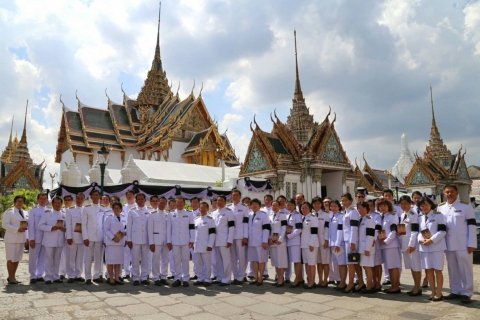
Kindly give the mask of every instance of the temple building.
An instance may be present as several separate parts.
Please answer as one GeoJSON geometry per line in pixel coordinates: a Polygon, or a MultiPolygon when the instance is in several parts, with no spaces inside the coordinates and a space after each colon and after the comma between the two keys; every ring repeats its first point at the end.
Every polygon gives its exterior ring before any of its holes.
{"type": "Polygon", "coordinates": [[[296,32],[294,32],[295,42],[295,54],[296,74],[293,104],[286,122],[284,124],[274,112],[275,120],[271,117],[273,128],[269,133],[261,129],[254,118],[254,127],[250,126],[253,135],[250,142],[244,162],[241,167],[239,177],[258,178],[265,178],[270,180],[273,186],[274,196],[282,194],[288,198],[293,197],[298,193],[303,193],[306,199],[310,199],[315,196],[329,196],[333,198],[339,198],[343,192],[354,192],[356,178],[352,173],[351,165],[338,136],[335,129],[336,116],[330,121],[330,111],[322,123],[315,122],[306,105],[300,82],[298,64],[296,38],[296,32]]]}
{"type": "Polygon", "coordinates": [[[110,154],[108,165],[109,174],[106,178],[107,183],[121,183],[114,177],[120,177],[120,171],[124,169],[129,158],[150,161],[186,163],[214,167],[225,165],[229,167],[240,165],[235,152],[225,133],[219,133],[218,124],[210,115],[201,94],[203,84],[197,97],[192,91],[186,98],[180,98],[178,91],[174,94],[168,81],[166,72],[163,68],[160,52],[160,15],[154,57],[143,86],[136,100],[128,97],[123,90],[123,101],[119,103],[113,101],[107,95],[107,109],[89,107],[77,97],[77,108],[68,108],[62,101],[62,117],[58,137],[55,161],[61,164],[61,173],[66,172],[73,159],[75,169],[80,171],[78,184],[92,183],[88,173],[95,165],[96,154],[104,142],[108,147],[110,154]]]}
{"type": "Polygon", "coordinates": [[[19,142],[16,136],[12,141],[13,122],[12,118],[12,126],[8,143],[1,156],[0,160],[1,166],[0,189],[0,194],[5,196],[5,195],[13,193],[18,188],[43,190],[43,177],[46,166],[44,166],[44,161],[40,164],[35,164],[30,156],[28,148],[26,128],[26,121],[28,106],[28,100],[25,114],[24,127],[20,141],[19,142]]]}

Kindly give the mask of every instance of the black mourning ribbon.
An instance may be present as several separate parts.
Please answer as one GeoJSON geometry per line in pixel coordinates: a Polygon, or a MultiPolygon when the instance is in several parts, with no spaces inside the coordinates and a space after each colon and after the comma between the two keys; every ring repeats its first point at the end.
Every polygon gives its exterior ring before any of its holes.
{"type": "Polygon", "coordinates": [[[118,221],[120,222],[120,216],[117,216],[118,221]]]}

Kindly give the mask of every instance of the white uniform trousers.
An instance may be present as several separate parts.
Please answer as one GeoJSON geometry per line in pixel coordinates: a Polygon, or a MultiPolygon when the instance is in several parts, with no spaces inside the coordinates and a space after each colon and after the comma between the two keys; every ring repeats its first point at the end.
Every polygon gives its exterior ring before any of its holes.
{"type": "Polygon", "coordinates": [[[195,258],[196,252],[192,249],[190,249],[191,256],[193,265],[193,272],[195,276],[196,274],[198,278],[197,272],[196,263],[196,256],[195,258]]]}
{"type": "Polygon", "coordinates": [[[83,272],[84,250],[85,246],[82,244],[78,244],[72,243],[72,245],[65,244],[65,247],[67,263],[67,272],[68,278],[80,278],[83,272]]]}
{"type": "Polygon", "coordinates": [[[243,281],[245,276],[246,266],[246,246],[242,246],[243,239],[235,239],[230,249],[231,261],[232,270],[234,278],[239,281],[243,281]]]}
{"type": "Polygon", "coordinates": [[[217,281],[221,281],[223,283],[230,283],[232,274],[230,249],[225,246],[221,246],[219,247],[215,247],[216,255],[216,265],[217,281]]]}
{"type": "Polygon", "coordinates": [[[168,265],[169,253],[168,249],[166,245],[155,245],[155,252],[152,253],[152,274],[154,280],[162,279],[166,279],[168,271],[168,265]]]}
{"type": "Polygon", "coordinates": [[[465,249],[460,251],[446,251],[446,257],[448,266],[449,278],[450,285],[452,293],[460,295],[465,295],[472,298],[473,292],[473,254],[469,254],[465,249]]]}
{"type": "Polygon", "coordinates": [[[169,251],[169,258],[170,272],[173,277],[175,277],[175,262],[173,254],[173,247],[171,251],[169,251]]]}
{"type": "Polygon", "coordinates": [[[131,249],[127,246],[125,246],[124,249],[124,264],[123,262],[124,275],[131,275],[132,273],[131,264],[132,258],[132,254],[131,249]]]}
{"type": "Polygon", "coordinates": [[[216,262],[216,253],[215,246],[212,250],[211,255],[212,260],[211,263],[211,273],[212,277],[217,277],[216,262]]]}
{"type": "Polygon", "coordinates": [[[34,248],[30,248],[29,251],[29,267],[30,279],[35,279],[43,277],[43,275],[45,271],[45,247],[40,243],[36,243],[34,248]]]}
{"type": "Polygon", "coordinates": [[[152,266],[153,254],[149,249],[148,254],[148,275],[152,274],[152,266]]]}
{"type": "Polygon", "coordinates": [[[59,274],[65,276],[67,273],[67,259],[66,246],[69,245],[65,242],[63,247],[61,256],[60,263],[59,274]]]}
{"type": "Polygon", "coordinates": [[[59,275],[59,271],[61,255],[63,248],[64,247],[47,247],[45,248],[46,254],[45,253],[46,264],[45,268],[46,270],[45,281],[51,281],[60,279],[59,275]]]}
{"type": "Polygon", "coordinates": [[[148,270],[149,262],[148,264],[149,256],[149,252],[150,252],[148,244],[133,244],[132,249],[132,271],[133,281],[142,281],[147,280],[149,273],[149,268],[148,270]]]}
{"type": "Polygon", "coordinates": [[[341,281],[340,277],[339,266],[336,259],[334,257],[333,252],[331,255],[330,266],[329,275],[328,277],[329,281],[341,281]]]}
{"type": "Polygon", "coordinates": [[[99,278],[103,273],[103,258],[104,246],[103,242],[99,241],[97,242],[90,242],[88,247],[84,248],[85,277],[86,280],[92,280],[92,261],[94,262],[93,279],[99,278]]]}
{"type": "Polygon", "coordinates": [[[188,245],[173,245],[173,255],[175,263],[175,280],[179,280],[185,282],[189,281],[189,271],[190,251],[188,245]]]}
{"type": "Polygon", "coordinates": [[[195,263],[197,266],[197,273],[198,281],[209,283],[211,282],[211,263],[212,259],[211,257],[213,250],[209,252],[202,252],[204,253],[196,252],[195,255],[195,263]]]}

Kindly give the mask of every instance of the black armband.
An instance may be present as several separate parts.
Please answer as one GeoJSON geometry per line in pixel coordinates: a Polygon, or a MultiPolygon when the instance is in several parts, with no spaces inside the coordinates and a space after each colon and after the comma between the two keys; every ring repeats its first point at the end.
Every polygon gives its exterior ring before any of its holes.
{"type": "Polygon", "coordinates": [[[374,237],[375,235],[375,229],[373,228],[366,228],[366,235],[369,236],[370,236],[374,237]]]}
{"type": "Polygon", "coordinates": [[[189,228],[190,230],[194,230],[195,229],[195,225],[193,224],[189,224],[189,228]]]}
{"type": "Polygon", "coordinates": [[[412,223],[411,226],[411,231],[414,232],[419,232],[419,224],[417,223],[412,223]]]}
{"type": "Polygon", "coordinates": [[[337,232],[339,230],[343,230],[343,224],[338,224],[337,227],[337,232]]]}
{"type": "Polygon", "coordinates": [[[358,227],[359,225],[359,221],[357,220],[350,220],[350,226],[354,227],[358,227]]]}
{"type": "Polygon", "coordinates": [[[437,232],[438,231],[445,231],[445,232],[447,231],[446,226],[445,224],[438,224],[437,232]]]}
{"type": "Polygon", "coordinates": [[[395,224],[391,224],[390,227],[390,231],[393,232],[393,231],[397,232],[397,225],[395,224]]]}
{"type": "Polygon", "coordinates": [[[314,234],[318,234],[318,228],[316,227],[311,227],[311,234],[313,235],[314,234]]]}
{"type": "Polygon", "coordinates": [[[474,218],[470,218],[472,219],[467,219],[467,225],[472,225],[476,226],[476,219],[474,218]]]}
{"type": "Polygon", "coordinates": [[[216,229],[214,228],[209,228],[209,234],[216,234],[216,229]]]}
{"type": "Polygon", "coordinates": [[[248,217],[244,217],[243,219],[243,223],[249,223],[249,218],[248,217]]]}
{"type": "Polygon", "coordinates": [[[269,224],[263,224],[262,228],[263,230],[267,230],[271,231],[271,225],[269,224]]]}
{"type": "Polygon", "coordinates": [[[234,227],[235,226],[235,222],[232,220],[233,221],[228,221],[228,227],[234,227]]]}
{"type": "Polygon", "coordinates": [[[295,229],[303,229],[303,223],[296,223],[295,225],[295,229]]]}
{"type": "Polygon", "coordinates": [[[375,224],[375,230],[380,231],[382,230],[382,225],[377,224],[376,226],[375,224]]]}
{"type": "Polygon", "coordinates": [[[287,226],[287,220],[282,220],[281,222],[281,226],[287,226]]]}
{"type": "Polygon", "coordinates": [[[325,221],[324,228],[329,228],[329,221],[325,221]]]}

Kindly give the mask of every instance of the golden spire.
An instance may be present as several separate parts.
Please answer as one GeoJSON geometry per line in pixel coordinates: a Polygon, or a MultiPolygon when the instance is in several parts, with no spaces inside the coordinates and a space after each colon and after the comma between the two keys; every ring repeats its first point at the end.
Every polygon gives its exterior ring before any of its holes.
{"type": "Polygon", "coordinates": [[[152,63],[152,70],[163,72],[162,65],[162,63],[160,53],[160,27],[161,7],[161,1],[159,4],[159,15],[158,19],[157,36],[157,40],[154,59],[152,63]]]}
{"type": "Polygon", "coordinates": [[[431,137],[439,135],[439,131],[436,124],[434,109],[433,96],[432,87],[430,87],[431,99],[432,118],[432,124],[431,133],[431,137]]]}
{"type": "Polygon", "coordinates": [[[27,143],[26,130],[26,122],[28,107],[28,98],[27,100],[26,110],[25,113],[24,126],[22,136],[20,142],[21,143],[25,143],[25,144],[27,143]]]}
{"type": "Polygon", "coordinates": [[[297,30],[294,30],[295,51],[295,55],[296,71],[295,91],[294,94],[294,100],[300,101],[304,101],[303,94],[301,88],[299,76],[298,64],[297,53],[296,31],[297,30]]]}
{"type": "Polygon", "coordinates": [[[8,145],[10,148],[12,145],[12,135],[13,127],[14,119],[14,115],[12,118],[12,122],[10,135],[8,145]]]}

